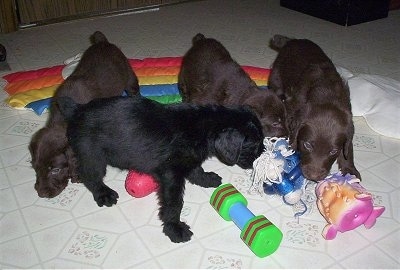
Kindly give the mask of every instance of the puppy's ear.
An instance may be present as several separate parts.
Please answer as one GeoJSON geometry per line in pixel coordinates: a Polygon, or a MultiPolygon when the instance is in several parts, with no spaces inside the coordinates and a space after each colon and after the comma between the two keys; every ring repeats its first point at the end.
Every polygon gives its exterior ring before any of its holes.
{"type": "Polygon", "coordinates": [[[308,119],[308,116],[310,112],[310,106],[304,106],[302,107],[297,109],[291,108],[287,108],[290,110],[294,110],[289,114],[293,116],[289,119],[287,119],[289,128],[289,142],[293,150],[297,150],[297,146],[298,135],[300,131],[305,125],[305,120],[308,119]]]}
{"type": "Polygon", "coordinates": [[[232,166],[236,164],[239,158],[243,142],[245,138],[240,132],[235,129],[226,129],[220,133],[215,140],[214,144],[215,148],[215,152],[216,156],[219,160],[227,165],[232,166]]]}
{"type": "Polygon", "coordinates": [[[300,127],[299,127],[294,130],[290,131],[289,137],[289,141],[291,148],[295,151],[297,151],[297,137],[300,127]]]}
{"type": "Polygon", "coordinates": [[[33,136],[29,145],[29,150],[32,157],[32,161],[40,162],[40,160],[46,159],[50,156],[55,154],[54,149],[58,149],[58,145],[67,145],[67,140],[65,136],[65,129],[57,126],[52,128],[44,127],[37,131],[33,136]]]}
{"type": "Polygon", "coordinates": [[[65,96],[61,97],[59,97],[56,99],[56,103],[57,103],[60,110],[64,117],[69,121],[73,116],[78,107],[78,105],[72,98],[65,96]]]}
{"type": "Polygon", "coordinates": [[[290,124],[289,142],[291,146],[292,149],[296,151],[297,149],[297,145],[298,135],[300,130],[303,126],[303,123],[301,119],[296,119],[298,120],[293,120],[290,124]]]}
{"type": "Polygon", "coordinates": [[[353,144],[352,146],[353,141],[354,131],[354,126],[351,117],[351,115],[348,120],[349,122],[346,134],[346,139],[345,143],[343,147],[343,155],[346,160],[348,160],[348,157],[351,150],[352,152],[353,144]]]}

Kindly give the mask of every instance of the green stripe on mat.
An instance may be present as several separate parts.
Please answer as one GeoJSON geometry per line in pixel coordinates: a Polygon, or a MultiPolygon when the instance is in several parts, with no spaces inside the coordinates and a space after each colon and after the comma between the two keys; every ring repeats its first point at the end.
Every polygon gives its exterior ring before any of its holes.
{"type": "Polygon", "coordinates": [[[147,96],[145,97],[158,102],[164,104],[178,103],[182,102],[182,99],[180,95],[165,95],[161,96],[147,96]]]}

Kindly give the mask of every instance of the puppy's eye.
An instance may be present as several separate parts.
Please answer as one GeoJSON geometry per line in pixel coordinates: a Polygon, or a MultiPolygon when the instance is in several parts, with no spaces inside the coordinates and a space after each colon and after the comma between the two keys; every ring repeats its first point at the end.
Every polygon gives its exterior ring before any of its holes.
{"type": "Polygon", "coordinates": [[[332,156],[336,154],[338,151],[337,149],[334,149],[330,151],[329,154],[330,155],[332,156]]]}
{"type": "Polygon", "coordinates": [[[53,168],[49,167],[50,173],[51,174],[53,175],[58,174],[62,171],[61,170],[60,168],[53,168]]]}
{"type": "Polygon", "coordinates": [[[274,127],[280,127],[281,126],[281,122],[275,122],[271,125],[274,127]]]}
{"type": "Polygon", "coordinates": [[[309,142],[304,142],[303,144],[306,149],[311,152],[313,149],[313,147],[311,143],[309,142]]]}
{"type": "Polygon", "coordinates": [[[278,118],[277,121],[273,122],[272,125],[274,127],[280,127],[282,122],[282,119],[280,118],[278,118]]]}

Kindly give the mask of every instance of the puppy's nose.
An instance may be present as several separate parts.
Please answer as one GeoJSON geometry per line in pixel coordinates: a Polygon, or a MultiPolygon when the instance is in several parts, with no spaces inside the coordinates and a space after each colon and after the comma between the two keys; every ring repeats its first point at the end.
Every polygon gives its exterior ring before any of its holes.
{"type": "Polygon", "coordinates": [[[273,125],[263,126],[263,133],[265,137],[284,137],[288,136],[288,131],[286,127],[281,124],[280,124],[276,126],[273,125]]]}
{"type": "Polygon", "coordinates": [[[306,179],[311,180],[317,182],[322,180],[327,176],[329,172],[322,168],[317,168],[304,167],[302,170],[303,174],[306,179]]]}
{"type": "Polygon", "coordinates": [[[277,131],[275,136],[278,137],[287,137],[288,135],[288,131],[286,129],[282,128],[278,130],[277,131]]]}
{"type": "Polygon", "coordinates": [[[36,182],[35,187],[35,188],[39,197],[42,198],[51,198],[55,197],[60,194],[62,190],[48,187],[37,187],[39,186],[36,182]]]}

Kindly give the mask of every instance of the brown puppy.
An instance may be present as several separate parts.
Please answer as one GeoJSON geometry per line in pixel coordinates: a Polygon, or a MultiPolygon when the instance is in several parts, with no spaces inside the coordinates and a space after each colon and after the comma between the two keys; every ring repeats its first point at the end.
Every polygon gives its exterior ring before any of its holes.
{"type": "Polygon", "coordinates": [[[231,105],[248,105],[256,114],[262,124],[264,136],[286,136],[288,132],[285,123],[285,109],[281,100],[271,91],[260,89],[249,76],[231,56],[225,47],[217,40],[210,38],[206,38],[201,34],[197,34],[193,39],[193,45],[184,56],[178,80],[178,87],[184,103],[187,102],[202,105],[208,104],[231,105]]]}
{"type": "MultiPolygon", "coordinates": [[[[78,65],[71,75],[59,86],[55,94],[55,97],[68,96],[80,103],[86,103],[95,98],[101,98],[121,95],[125,89],[129,95],[136,95],[139,91],[139,87],[137,78],[129,64],[128,60],[118,47],[108,42],[107,39],[101,32],[97,31],[91,36],[92,45],[84,53],[78,65]]],[[[40,197],[52,198],[62,192],[67,185],[70,177],[72,182],[77,182],[75,158],[66,138],[66,123],[54,98],[50,108],[50,114],[45,127],[41,129],[33,135],[29,147],[32,158],[31,164],[36,173],[36,179],[35,188],[40,197]]]]}
{"type": "Polygon", "coordinates": [[[299,151],[300,155],[302,172],[306,178],[316,181],[324,179],[329,173],[333,164],[337,160],[339,168],[344,174],[349,173],[361,179],[360,174],[354,165],[353,156],[353,142],[354,128],[352,118],[349,89],[347,83],[343,81],[332,62],[317,44],[305,39],[292,39],[276,34],[271,41],[271,46],[279,51],[277,58],[274,62],[269,80],[269,85],[284,101],[286,107],[289,130],[289,140],[294,150],[299,151]]]}

